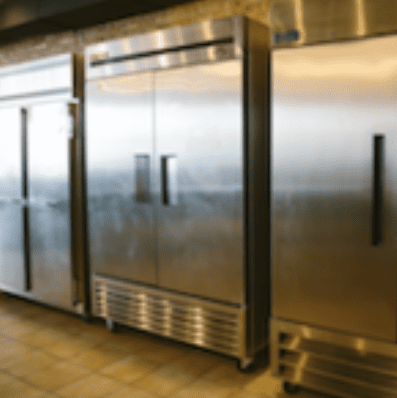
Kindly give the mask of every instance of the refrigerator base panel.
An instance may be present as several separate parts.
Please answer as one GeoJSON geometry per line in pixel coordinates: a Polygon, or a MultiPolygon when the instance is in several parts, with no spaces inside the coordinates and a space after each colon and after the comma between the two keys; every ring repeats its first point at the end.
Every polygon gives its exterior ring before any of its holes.
{"type": "Polygon", "coordinates": [[[349,335],[338,332],[321,329],[310,326],[272,318],[271,323],[271,364],[273,374],[285,380],[286,390],[301,386],[309,388],[324,393],[346,398],[359,397],[363,398],[382,397],[397,397],[397,345],[392,343],[349,335]]]}
{"type": "Polygon", "coordinates": [[[116,280],[94,274],[92,282],[93,290],[93,315],[106,319],[111,328],[117,323],[139,329],[238,358],[242,368],[248,367],[253,361],[247,354],[245,341],[246,313],[245,308],[216,303],[182,294],[165,291],[159,288],[148,287],[140,284],[116,280]]]}

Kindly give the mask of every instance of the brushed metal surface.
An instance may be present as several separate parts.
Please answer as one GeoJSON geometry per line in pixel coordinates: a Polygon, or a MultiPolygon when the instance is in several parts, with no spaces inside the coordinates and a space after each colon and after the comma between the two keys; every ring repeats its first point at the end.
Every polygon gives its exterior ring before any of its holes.
{"type": "Polygon", "coordinates": [[[272,336],[272,347],[276,345],[277,349],[272,355],[273,373],[290,382],[322,392],[333,394],[342,397],[397,397],[397,374],[396,370],[397,358],[397,350],[395,344],[350,335],[272,318],[271,322],[272,336]]]}
{"type": "Polygon", "coordinates": [[[287,47],[324,42],[369,37],[381,34],[394,34],[397,29],[397,6],[395,0],[280,0],[270,3],[270,18],[274,44],[278,47],[287,47]],[[276,34],[283,34],[293,31],[299,31],[299,40],[286,42],[276,45],[274,38],[276,34]]]}
{"type": "Polygon", "coordinates": [[[216,20],[206,20],[196,24],[170,28],[107,42],[100,43],[87,47],[85,52],[86,60],[86,75],[89,80],[108,76],[173,67],[206,62],[213,62],[242,56],[242,43],[240,39],[242,35],[238,33],[240,27],[242,23],[242,17],[234,17],[216,20]],[[116,58],[120,58],[118,62],[106,62],[116,58]],[[205,47],[200,48],[204,43],[205,47]]]}
{"type": "Polygon", "coordinates": [[[32,61],[17,65],[6,67],[0,69],[0,104],[13,98],[24,97],[50,92],[67,92],[73,96],[73,54],[64,54],[36,61],[32,61]]]}
{"type": "Polygon", "coordinates": [[[67,309],[73,309],[72,289],[71,282],[72,274],[71,253],[71,227],[69,180],[69,141],[73,127],[73,120],[68,111],[68,103],[62,102],[50,104],[31,106],[28,110],[28,180],[30,240],[32,279],[32,295],[41,301],[67,309]]]}
{"type": "Polygon", "coordinates": [[[24,268],[23,225],[22,190],[22,159],[21,155],[22,141],[21,111],[17,108],[11,108],[9,109],[0,109],[0,122],[1,120],[0,138],[2,143],[0,146],[0,283],[9,286],[23,290],[24,284],[24,268]]]}
{"type": "MultiPolygon", "coordinates": [[[[159,72],[155,74],[156,134],[156,169],[158,171],[160,158],[164,156],[175,156],[178,162],[177,177],[177,201],[168,205],[160,204],[158,231],[159,246],[158,283],[160,287],[227,302],[244,303],[244,292],[243,168],[242,99],[242,63],[238,60],[209,65],[194,66],[159,72]]],[[[162,189],[159,177],[155,174],[156,192],[162,189]]]]}
{"type": "Polygon", "coordinates": [[[154,199],[152,190],[153,146],[154,142],[153,129],[153,74],[140,74],[88,82],[86,89],[87,96],[86,115],[88,206],[89,218],[90,259],[92,272],[124,279],[154,284],[156,280],[156,253],[154,199]]]}
{"type": "Polygon", "coordinates": [[[273,55],[273,226],[274,230],[273,315],[282,318],[384,340],[396,342],[396,241],[394,232],[397,227],[396,181],[397,177],[396,136],[395,131],[397,123],[394,100],[397,87],[397,73],[394,50],[397,44],[397,37],[391,36],[353,42],[275,51],[273,55]],[[383,134],[385,147],[384,192],[384,238],[382,247],[371,245],[371,233],[373,138],[377,134],[383,134]]]}
{"type": "Polygon", "coordinates": [[[94,304],[94,314],[117,322],[198,346],[236,357],[245,358],[245,340],[244,335],[245,309],[228,305],[217,304],[207,300],[190,297],[186,295],[167,292],[163,290],[150,288],[142,285],[118,281],[94,275],[92,279],[94,304]]]}

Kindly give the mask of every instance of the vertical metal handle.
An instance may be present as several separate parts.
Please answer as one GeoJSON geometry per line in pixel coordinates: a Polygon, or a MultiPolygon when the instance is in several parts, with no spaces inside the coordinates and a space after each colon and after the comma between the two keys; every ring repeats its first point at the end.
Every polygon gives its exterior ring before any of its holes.
{"type": "Polygon", "coordinates": [[[141,203],[145,203],[150,202],[150,155],[146,154],[135,154],[135,198],[136,202],[141,203]]]}
{"type": "Polygon", "coordinates": [[[175,155],[165,155],[161,157],[161,174],[162,188],[161,192],[162,202],[163,205],[168,205],[176,206],[178,203],[177,173],[177,159],[175,155]]]}
{"type": "Polygon", "coordinates": [[[79,111],[78,104],[74,103],[69,103],[66,105],[69,118],[70,117],[68,129],[68,152],[69,174],[69,179],[70,183],[69,188],[70,218],[70,248],[71,272],[73,287],[73,305],[77,305],[81,300],[79,289],[80,277],[79,273],[80,257],[80,247],[84,244],[83,241],[80,220],[80,210],[79,202],[81,199],[81,191],[79,175],[77,164],[79,157],[79,137],[74,133],[78,130],[77,122],[78,124],[79,111]]]}
{"type": "Polygon", "coordinates": [[[376,134],[373,138],[373,195],[372,202],[373,206],[372,213],[372,246],[381,246],[383,243],[383,196],[384,174],[384,135],[376,134]]]}
{"type": "Polygon", "coordinates": [[[21,110],[22,125],[21,123],[22,129],[21,133],[22,151],[22,196],[24,200],[23,211],[23,218],[24,240],[24,290],[29,292],[32,288],[31,277],[31,269],[30,246],[30,218],[29,209],[27,205],[27,200],[29,195],[28,188],[28,171],[27,134],[27,123],[28,113],[27,109],[23,108],[21,110]]]}

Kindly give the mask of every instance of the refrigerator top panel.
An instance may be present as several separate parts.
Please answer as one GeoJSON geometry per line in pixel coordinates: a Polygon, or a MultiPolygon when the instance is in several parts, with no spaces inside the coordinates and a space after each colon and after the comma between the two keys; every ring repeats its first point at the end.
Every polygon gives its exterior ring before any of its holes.
{"type": "Polygon", "coordinates": [[[276,0],[270,4],[270,16],[273,47],[293,47],[322,42],[329,42],[375,36],[381,34],[389,34],[397,31],[397,9],[395,0],[276,0]]]}
{"type": "Polygon", "coordinates": [[[85,53],[85,59],[86,79],[91,80],[111,76],[135,73],[148,70],[165,69],[181,66],[232,59],[242,57],[243,49],[243,28],[246,17],[233,17],[216,20],[206,20],[196,24],[172,28],[100,43],[87,47],[85,53]]]}
{"type": "Polygon", "coordinates": [[[0,69],[0,106],[8,105],[21,101],[25,101],[33,98],[53,96],[66,97],[80,96],[77,89],[79,80],[82,73],[77,74],[77,56],[70,54],[65,54],[25,63],[0,69]]]}

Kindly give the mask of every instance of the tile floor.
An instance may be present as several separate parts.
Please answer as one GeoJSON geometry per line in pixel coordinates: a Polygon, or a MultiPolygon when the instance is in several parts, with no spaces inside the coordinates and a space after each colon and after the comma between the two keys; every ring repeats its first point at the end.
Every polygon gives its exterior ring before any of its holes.
{"type": "MultiPolygon", "coordinates": [[[[235,360],[221,356],[140,332],[125,328],[114,334],[110,333],[98,319],[87,325],[78,317],[0,293],[0,398],[7,398],[53,398],[57,397],[72,398],[156,398],[164,397],[183,398],[280,398],[289,396],[282,393],[280,382],[270,376],[270,371],[263,366],[252,374],[243,374],[237,370],[235,360]]],[[[293,397],[319,397],[307,391],[293,397]]]]}

